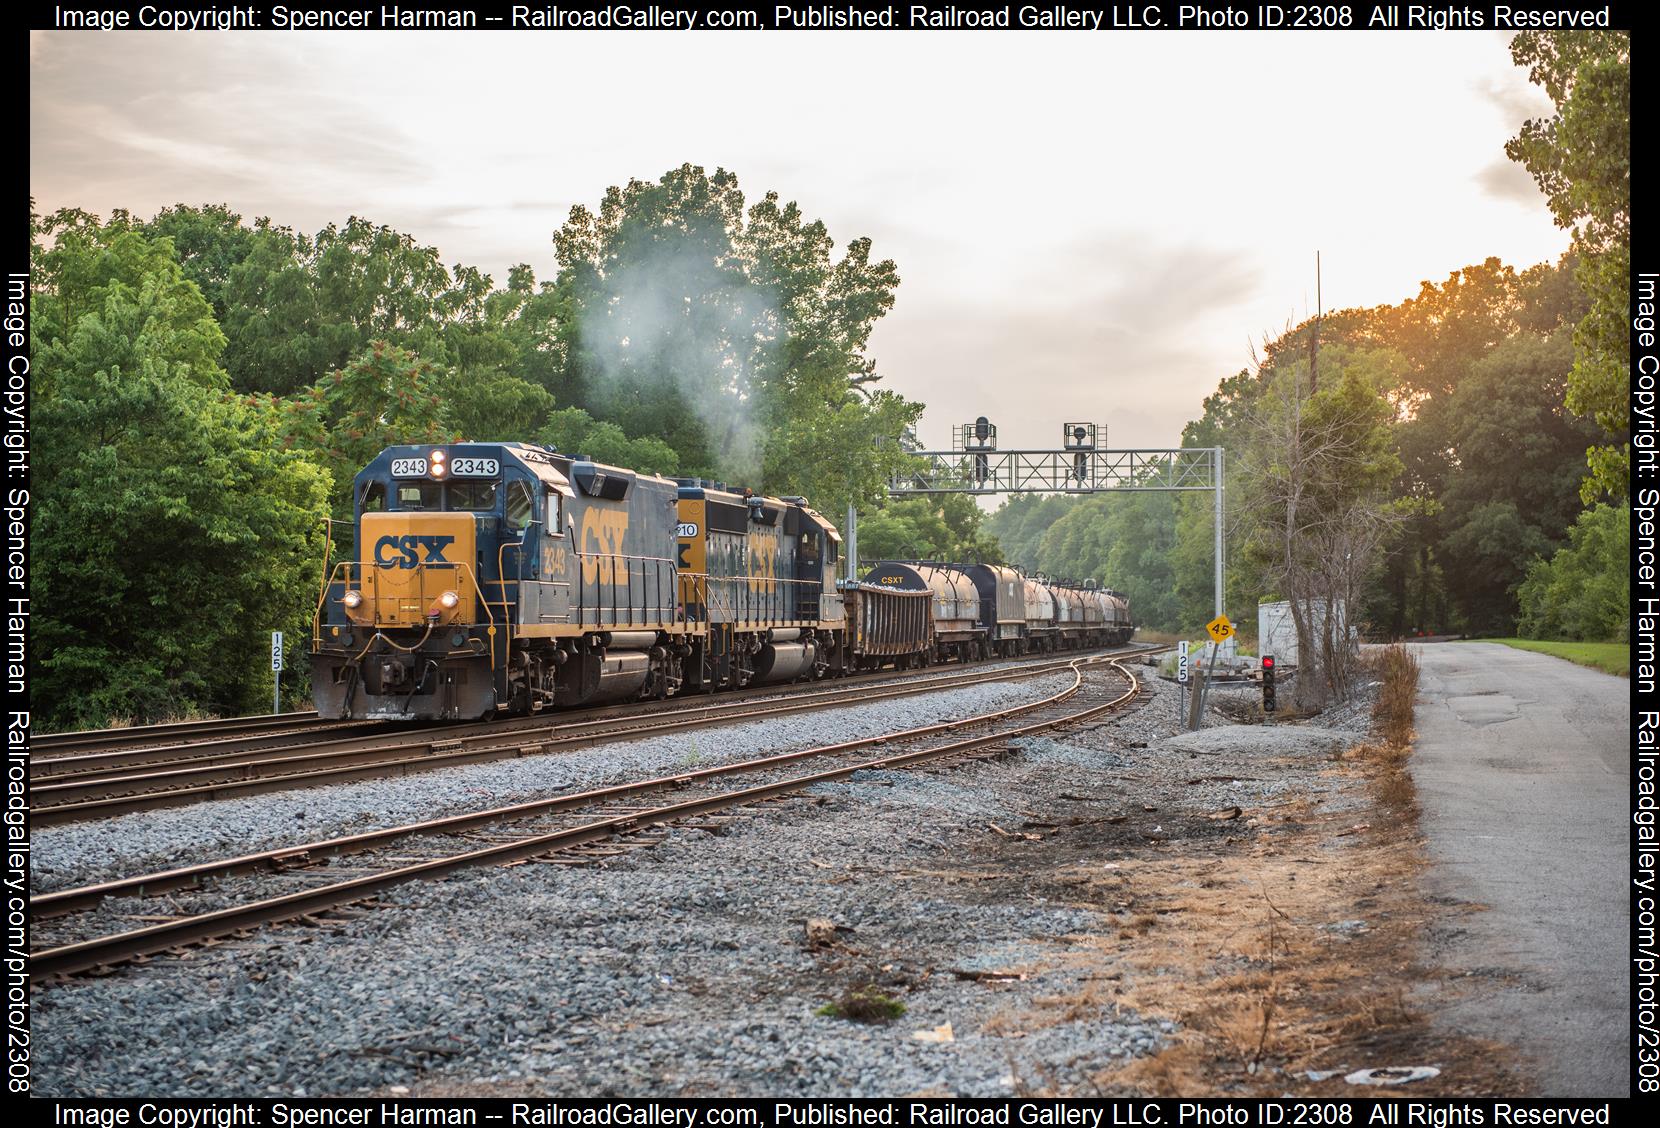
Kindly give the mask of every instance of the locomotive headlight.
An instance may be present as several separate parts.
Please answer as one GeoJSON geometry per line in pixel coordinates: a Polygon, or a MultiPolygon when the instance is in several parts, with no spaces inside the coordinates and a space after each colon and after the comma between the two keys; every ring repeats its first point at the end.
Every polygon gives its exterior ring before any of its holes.
{"type": "Polygon", "coordinates": [[[438,601],[441,606],[446,609],[453,609],[458,605],[459,599],[458,594],[453,591],[445,591],[440,596],[438,601]]]}
{"type": "Polygon", "coordinates": [[[363,600],[361,593],[355,590],[347,590],[342,597],[342,602],[347,609],[355,609],[360,606],[363,600]]]}
{"type": "Polygon", "coordinates": [[[431,464],[430,473],[433,478],[440,478],[444,477],[447,471],[447,467],[445,463],[441,461],[435,461],[431,464]]]}
{"type": "Polygon", "coordinates": [[[431,454],[431,459],[435,462],[443,462],[447,457],[447,453],[441,449],[434,449],[431,454]]]}

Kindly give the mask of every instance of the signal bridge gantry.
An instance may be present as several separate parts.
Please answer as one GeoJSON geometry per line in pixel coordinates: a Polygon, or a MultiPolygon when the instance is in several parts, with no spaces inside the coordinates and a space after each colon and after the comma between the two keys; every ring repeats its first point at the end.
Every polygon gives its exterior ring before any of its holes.
{"type": "MultiPolygon", "coordinates": [[[[893,498],[952,493],[984,495],[1024,492],[1075,494],[1110,492],[1210,491],[1214,494],[1215,614],[1223,615],[1224,553],[1224,448],[1158,448],[1110,449],[1106,444],[1106,426],[1092,423],[1065,423],[1061,448],[1000,450],[997,446],[997,428],[983,416],[954,430],[951,451],[912,451],[913,467],[889,480],[888,492],[893,498]]],[[[849,509],[849,557],[856,561],[856,515],[849,509]]]]}

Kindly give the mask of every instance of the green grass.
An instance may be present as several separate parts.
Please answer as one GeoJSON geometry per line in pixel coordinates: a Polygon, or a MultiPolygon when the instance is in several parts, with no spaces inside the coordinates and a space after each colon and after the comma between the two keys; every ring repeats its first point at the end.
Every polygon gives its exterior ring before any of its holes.
{"type": "Polygon", "coordinates": [[[1508,638],[1470,640],[1498,643],[1520,649],[1547,654],[1622,677],[1629,677],[1629,645],[1616,642],[1569,642],[1508,638]]]}

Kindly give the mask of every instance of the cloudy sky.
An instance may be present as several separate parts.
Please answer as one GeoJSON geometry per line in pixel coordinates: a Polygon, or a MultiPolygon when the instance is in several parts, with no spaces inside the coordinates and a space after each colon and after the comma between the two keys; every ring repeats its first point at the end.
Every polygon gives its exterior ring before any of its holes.
{"type": "Polygon", "coordinates": [[[839,244],[866,234],[902,274],[897,304],[872,340],[887,386],[928,404],[921,437],[946,446],[952,425],[986,413],[1000,426],[1001,446],[1055,446],[1064,420],[1104,422],[1114,446],[1170,446],[1219,380],[1246,365],[1249,345],[1314,310],[1316,250],[1322,254],[1326,309],[1399,301],[1457,268],[1495,254],[1518,267],[1556,258],[1567,245],[1527,176],[1504,158],[1503,145],[1525,118],[1549,111],[1496,33],[395,33],[35,33],[31,40],[31,191],[42,209],[74,204],[102,214],[119,205],[147,216],[166,204],[216,202],[308,231],[358,213],[504,278],[507,265],[527,260],[544,279],[555,272],[550,237],[575,203],[596,203],[607,186],[690,162],[733,170],[752,199],[770,188],[825,221],[839,244]]]}

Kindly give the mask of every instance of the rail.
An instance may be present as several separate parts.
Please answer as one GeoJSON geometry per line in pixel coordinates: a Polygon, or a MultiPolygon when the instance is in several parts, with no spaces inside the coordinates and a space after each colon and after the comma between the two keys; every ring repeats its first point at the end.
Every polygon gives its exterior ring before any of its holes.
{"type": "MultiPolygon", "coordinates": [[[[850,779],[870,770],[902,768],[972,753],[1063,724],[1074,724],[1127,705],[1138,697],[1139,683],[1119,661],[1108,661],[1129,683],[1124,695],[1069,714],[966,737],[959,735],[964,724],[993,724],[1070,700],[1083,687],[1083,669],[1091,660],[1072,662],[1073,684],[1043,699],[995,712],[656,779],[636,781],[584,793],[562,795],[513,808],[498,808],[336,841],[283,849],[279,854],[245,856],[219,864],[251,872],[263,868],[285,869],[315,861],[313,852],[353,852],[384,835],[432,834],[534,813],[593,808],[596,819],[557,829],[513,837],[459,854],[392,859],[395,868],[198,914],[181,916],[122,933],[31,951],[31,968],[38,977],[63,976],[94,969],[356,901],[411,880],[434,878],[474,866],[502,864],[634,833],[647,828],[794,793],[820,783],[850,779]],[[855,750],[943,733],[959,734],[947,743],[901,752],[890,749],[873,761],[855,757],[824,770],[684,799],[686,786],[855,750]],[[648,795],[663,790],[669,803],[614,815],[603,806],[623,797],[648,795]]],[[[109,884],[50,895],[61,902],[100,900],[114,891],[109,884]]],[[[176,872],[148,876],[147,892],[185,874],[176,872]]],[[[31,915],[53,915],[45,897],[31,899],[31,915]]]]}

